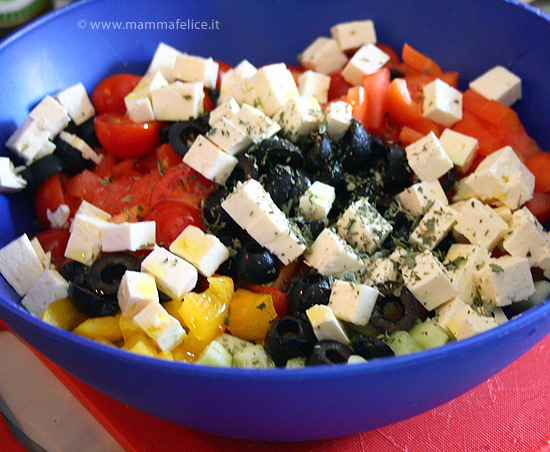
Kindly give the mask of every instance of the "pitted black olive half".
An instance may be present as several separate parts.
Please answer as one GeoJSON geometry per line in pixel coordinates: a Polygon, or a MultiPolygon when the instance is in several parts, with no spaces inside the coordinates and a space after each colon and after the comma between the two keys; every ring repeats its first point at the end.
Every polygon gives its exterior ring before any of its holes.
{"type": "Polygon", "coordinates": [[[294,282],[288,294],[287,301],[287,305],[290,312],[297,313],[303,313],[312,306],[317,304],[322,305],[328,304],[331,291],[330,281],[329,277],[320,273],[311,273],[294,282]]]}
{"type": "Polygon", "coordinates": [[[346,345],[336,341],[330,340],[324,340],[315,344],[307,358],[306,365],[322,365],[345,364],[353,353],[352,349],[346,345]]]}
{"type": "Polygon", "coordinates": [[[272,358],[277,366],[281,367],[285,365],[288,359],[296,357],[308,356],[316,340],[311,324],[305,317],[284,316],[276,320],[267,335],[265,343],[265,348],[267,352],[272,358]]]}
{"type": "Polygon", "coordinates": [[[372,152],[372,142],[371,137],[362,124],[354,120],[343,138],[344,143],[343,154],[341,161],[344,170],[353,174],[356,174],[367,169],[371,160],[372,152]]]}
{"type": "Polygon", "coordinates": [[[248,281],[257,284],[264,284],[275,280],[279,275],[280,270],[278,258],[268,250],[256,242],[252,240],[243,245],[242,248],[238,251],[236,263],[238,274],[248,281]]]}
{"type": "Polygon", "coordinates": [[[185,156],[187,152],[197,136],[206,133],[207,129],[207,125],[202,121],[197,120],[193,121],[188,121],[173,122],[168,131],[168,139],[170,144],[176,153],[181,156],[185,156]]]}
{"type": "Polygon", "coordinates": [[[255,152],[258,157],[257,162],[261,172],[265,173],[269,172],[271,168],[278,164],[291,166],[295,168],[303,165],[304,158],[299,147],[287,139],[275,136],[270,138],[265,139],[260,142],[255,152]]]}
{"type": "Polygon", "coordinates": [[[393,350],[377,336],[367,337],[361,335],[357,335],[352,338],[352,347],[355,353],[367,360],[389,356],[394,356],[393,350]]]}
{"type": "Polygon", "coordinates": [[[127,270],[134,271],[140,271],[140,260],[135,256],[128,253],[113,253],[100,256],[90,267],[87,276],[87,282],[91,290],[107,298],[116,299],[119,285],[124,274],[127,270]]]}
{"type": "Polygon", "coordinates": [[[387,281],[378,285],[379,294],[372,313],[370,319],[371,324],[378,330],[383,332],[390,333],[399,330],[409,330],[414,324],[418,317],[417,300],[410,291],[404,284],[394,281],[387,281]]]}
{"type": "Polygon", "coordinates": [[[68,293],[69,296],[78,310],[92,317],[100,317],[113,315],[120,310],[115,298],[114,300],[101,295],[96,292],[91,290],[86,287],[74,284],[73,282],[69,282],[68,293]]]}

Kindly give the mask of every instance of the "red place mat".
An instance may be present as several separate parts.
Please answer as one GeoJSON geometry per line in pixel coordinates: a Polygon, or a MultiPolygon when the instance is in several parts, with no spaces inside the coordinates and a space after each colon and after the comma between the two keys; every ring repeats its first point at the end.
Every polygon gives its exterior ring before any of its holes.
{"type": "MultiPolygon", "coordinates": [[[[158,419],[122,404],[84,384],[46,359],[39,355],[53,372],[128,452],[176,451],[197,452],[241,452],[245,451],[286,452],[349,452],[353,451],[404,452],[550,452],[550,381],[548,377],[550,366],[550,334],[525,355],[488,381],[456,399],[437,408],[408,420],[376,430],[333,440],[290,443],[277,443],[239,440],[199,432],[158,419]]],[[[3,448],[2,429],[0,425],[0,450],[18,450],[3,448]]]]}

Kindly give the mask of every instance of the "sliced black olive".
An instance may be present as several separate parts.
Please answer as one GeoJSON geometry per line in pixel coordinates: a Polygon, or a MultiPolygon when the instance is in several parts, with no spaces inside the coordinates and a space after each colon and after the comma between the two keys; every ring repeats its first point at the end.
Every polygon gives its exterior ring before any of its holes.
{"type": "Polygon", "coordinates": [[[294,167],[302,167],[304,159],[299,147],[286,138],[274,137],[265,139],[260,142],[255,152],[258,157],[257,162],[261,172],[265,173],[276,164],[288,165],[294,167]]]}
{"type": "Polygon", "coordinates": [[[92,317],[99,317],[113,315],[120,310],[116,301],[103,296],[83,286],[77,285],[72,282],[69,282],[68,293],[76,307],[82,312],[92,317]]]}
{"type": "Polygon", "coordinates": [[[452,189],[453,189],[457,180],[457,174],[456,169],[457,168],[453,167],[439,179],[441,185],[444,192],[447,193],[452,189]]]}
{"type": "Polygon", "coordinates": [[[227,179],[225,185],[228,189],[232,189],[236,186],[238,182],[244,182],[249,179],[259,179],[259,170],[255,158],[254,158],[244,153],[237,156],[238,161],[236,165],[227,179]]]}
{"type": "Polygon", "coordinates": [[[135,256],[128,253],[110,253],[97,258],[88,270],[87,281],[89,287],[97,293],[103,296],[116,299],[118,289],[121,280],[124,274],[127,270],[134,271],[140,271],[140,260],[135,256]]]}
{"type": "Polygon", "coordinates": [[[203,214],[209,228],[216,236],[219,233],[228,234],[240,232],[241,228],[223,208],[221,203],[229,193],[228,189],[220,188],[209,195],[203,204],[203,214]]]}
{"type": "Polygon", "coordinates": [[[40,158],[31,164],[21,172],[21,176],[27,181],[27,189],[32,191],[36,189],[51,176],[64,170],[65,166],[59,157],[54,154],[50,154],[40,158]]]}
{"type": "Polygon", "coordinates": [[[371,324],[377,329],[382,332],[391,333],[398,330],[409,330],[414,324],[418,317],[417,301],[411,292],[404,284],[394,281],[387,281],[376,286],[380,293],[375,304],[370,320],[371,324]]]}
{"type": "Polygon", "coordinates": [[[323,167],[317,174],[316,180],[317,180],[331,186],[336,187],[343,183],[344,179],[344,171],[340,163],[336,160],[323,167]]]}
{"type": "Polygon", "coordinates": [[[176,153],[181,156],[185,156],[187,152],[197,136],[206,133],[207,129],[204,124],[203,124],[198,121],[190,121],[182,121],[173,123],[169,128],[168,135],[169,142],[176,153]]]}
{"type": "Polygon", "coordinates": [[[62,161],[65,174],[72,176],[77,174],[94,166],[94,162],[85,158],[80,151],[58,136],[55,138],[54,143],[56,147],[54,154],[62,161]]]}
{"type": "Polygon", "coordinates": [[[297,201],[300,196],[304,193],[311,184],[309,177],[304,172],[299,169],[295,169],[286,165],[276,165],[265,178],[262,183],[265,189],[270,195],[275,204],[284,211],[288,211],[293,206],[284,206],[290,201],[297,201]]]}
{"type": "Polygon", "coordinates": [[[257,284],[262,284],[270,282],[276,279],[279,275],[280,268],[278,259],[274,254],[254,241],[250,241],[242,246],[237,255],[237,264],[238,274],[248,281],[257,284]]]}
{"type": "Polygon", "coordinates": [[[317,304],[322,305],[328,304],[331,291],[331,286],[329,277],[323,274],[315,272],[305,276],[294,282],[287,296],[287,305],[290,313],[303,313],[312,306],[317,304]]]}
{"type": "Polygon", "coordinates": [[[64,278],[66,280],[80,286],[86,285],[86,280],[88,269],[89,267],[82,263],[75,261],[70,261],[64,265],[60,268],[59,272],[64,278]]]}
{"type": "Polygon", "coordinates": [[[328,136],[323,134],[314,134],[309,137],[308,141],[304,144],[306,157],[305,162],[305,167],[313,171],[318,171],[330,165],[334,160],[334,155],[331,142],[328,136]]]}
{"type": "Polygon", "coordinates": [[[352,347],[355,353],[367,360],[389,356],[394,356],[393,350],[379,338],[375,336],[367,337],[359,334],[352,337],[352,347]]]}
{"type": "Polygon", "coordinates": [[[371,160],[372,152],[372,142],[371,137],[362,124],[354,120],[343,137],[343,155],[341,161],[344,170],[354,174],[356,174],[367,169],[368,165],[371,160]]]}
{"type": "Polygon", "coordinates": [[[84,140],[90,147],[95,148],[100,146],[100,144],[96,134],[95,129],[94,118],[91,118],[75,127],[74,134],[84,140]]]}
{"type": "Polygon", "coordinates": [[[352,349],[346,345],[336,341],[330,340],[324,340],[315,344],[307,358],[306,365],[322,365],[345,364],[353,353],[352,349]]]}
{"type": "Polygon", "coordinates": [[[284,316],[276,320],[267,335],[264,346],[267,352],[272,358],[277,366],[284,366],[289,358],[308,356],[316,340],[310,321],[302,317],[284,316]]]}
{"type": "Polygon", "coordinates": [[[396,145],[390,144],[388,147],[388,152],[386,172],[383,179],[385,190],[402,190],[412,185],[412,171],[408,163],[405,151],[396,145]]]}

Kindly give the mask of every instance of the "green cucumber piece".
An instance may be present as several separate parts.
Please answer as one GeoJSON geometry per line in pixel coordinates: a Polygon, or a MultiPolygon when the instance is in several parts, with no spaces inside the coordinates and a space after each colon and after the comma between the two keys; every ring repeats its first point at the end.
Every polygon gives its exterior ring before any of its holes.
{"type": "Polygon", "coordinates": [[[383,339],[386,344],[390,347],[396,356],[406,355],[422,350],[422,349],[414,339],[410,335],[407,331],[398,330],[392,333],[388,336],[383,339]]]}
{"type": "Polygon", "coordinates": [[[427,319],[426,321],[416,324],[408,331],[413,340],[423,349],[428,349],[438,347],[451,341],[451,339],[445,330],[438,325],[431,319],[427,319]]]}
{"type": "Polygon", "coordinates": [[[221,367],[231,367],[233,358],[231,354],[224,347],[224,346],[215,340],[210,342],[197,358],[196,363],[206,365],[221,367]]]}
{"type": "Polygon", "coordinates": [[[272,359],[266,352],[263,346],[259,345],[251,345],[235,353],[232,364],[236,367],[247,368],[272,368],[276,366],[272,359]]]}

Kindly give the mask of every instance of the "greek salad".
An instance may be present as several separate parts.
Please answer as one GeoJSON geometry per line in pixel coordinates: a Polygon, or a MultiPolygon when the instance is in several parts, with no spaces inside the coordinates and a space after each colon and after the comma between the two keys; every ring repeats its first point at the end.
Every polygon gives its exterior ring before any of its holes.
{"type": "Polygon", "coordinates": [[[522,98],[521,78],[504,66],[497,66],[469,81],[467,90],[458,89],[459,72],[444,71],[434,60],[406,42],[400,51],[378,42],[374,22],[365,20],[337,24],[304,48],[295,67],[279,62],[257,68],[246,59],[234,67],[160,43],[144,75],[117,74],[106,77],[89,95],[81,82],[43,98],[5,144],[11,156],[0,157],[0,187],[3,192],[26,191],[33,195],[40,231],[30,236],[25,233],[0,249],[0,272],[32,315],[60,328],[112,346],[152,357],[209,365],[264,368],[364,362],[439,346],[495,328],[550,297],[550,237],[543,227],[550,219],[550,158],[527,133],[512,106],[522,98]]]}

